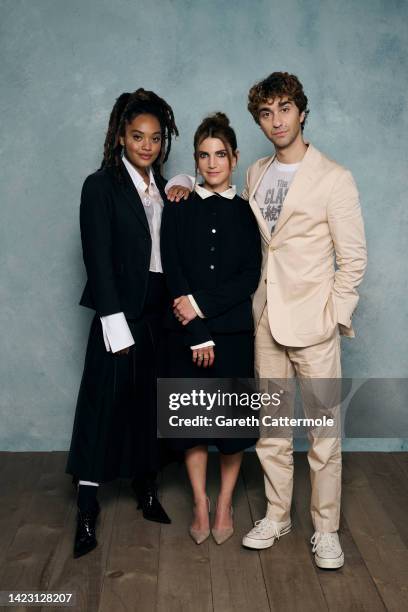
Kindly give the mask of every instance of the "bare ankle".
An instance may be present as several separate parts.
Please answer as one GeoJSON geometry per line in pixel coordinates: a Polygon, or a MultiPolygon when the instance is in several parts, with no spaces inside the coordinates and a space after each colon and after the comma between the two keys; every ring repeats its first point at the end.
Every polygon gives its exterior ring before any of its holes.
{"type": "Polygon", "coordinates": [[[194,495],[193,502],[195,506],[207,505],[207,495],[204,493],[203,495],[195,496],[194,495]]]}
{"type": "Polygon", "coordinates": [[[224,494],[220,493],[217,500],[217,507],[230,507],[232,504],[232,496],[228,494],[224,494]]]}

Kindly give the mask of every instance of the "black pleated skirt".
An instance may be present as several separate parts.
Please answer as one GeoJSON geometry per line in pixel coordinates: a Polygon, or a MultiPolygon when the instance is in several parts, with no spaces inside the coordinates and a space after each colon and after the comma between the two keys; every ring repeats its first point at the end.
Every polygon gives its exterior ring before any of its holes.
{"type": "MultiPolygon", "coordinates": [[[[254,378],[254,337],[252,332],[243,332],[219,334],[214,333],[210,334],[215,343],[215,358],[214,365],[210,368],[197,367],[192,361],[192,352],[190,348],[186,347],[184,335],[175,331],[168,331],[166,335],[166,348],[167,360],[166,377],[174,378],[254,378]]],[[[167,438],[168,447],[176,451],[180,452],[199,445],[215,445],[222,454],[231,454],[241,451],[254,445],[258,439],[238,438],[204,438],[200,439],[192,438],[167,438]]]]}
{"type": "Polygon", "coordinates": [[[163,315],[169,303],[163,275],[151,273],[149,277],[149,287],[143,315],[138,320],[127,320],[135,342],[127,355],[116,355],[106,351],[100,320],[96,315],[91,325],[82,380],[78,398],[71,442],[66,471],[79,479],[102,483],[118,477],[140,478],[148,473],[156,472],[172,458],[167,449],[166,441],[157,439],[156,397],[157,376],[162,374],[164,350],[162,327],[163,315]]]}

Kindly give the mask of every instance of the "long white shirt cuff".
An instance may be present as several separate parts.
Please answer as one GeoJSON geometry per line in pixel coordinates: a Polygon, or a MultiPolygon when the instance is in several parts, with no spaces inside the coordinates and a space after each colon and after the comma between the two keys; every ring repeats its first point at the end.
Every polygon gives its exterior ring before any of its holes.
{"type": "Polygon", "coordinates": [[[205,317],[194,298],[191,294],[188,294],[187,296],[189,300],[197,315],[201,318],[205,318],[205,317]]]}
{"type": "Polygon", "coordinates": [[[210,340],[212,341],[207,341],[207,342],[192,346],[190,348],[193,350],[202,348],[215,346],[215,345],[214,341],[210,340]]]}
{"type": "Polygon", "coordinates": [[[177,185],[182,186],[192,191],[194,187],[195,181],[195,177],[189,175],[183,174],[179,174],[172,178],[168,181],[165,187],[165,193],[167,194],[170,188],[177,185]]]}
{"type": "Polygon", "coordinates": [[[131,346],[135,344],[134,340],[123,312],[113,314],[101,317],[100,318],[102,324],[103,336],[106,349],[109,352],[116,353],[116,352],[131,346]]]}

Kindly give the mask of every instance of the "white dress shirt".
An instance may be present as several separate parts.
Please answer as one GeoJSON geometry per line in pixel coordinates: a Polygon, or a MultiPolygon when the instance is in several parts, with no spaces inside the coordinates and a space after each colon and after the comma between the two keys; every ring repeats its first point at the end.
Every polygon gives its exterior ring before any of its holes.
{"type": "Polygon", "coordinates": [[[148,186],[140,174],[126,158],[122,157],[123,162],[138,192],[144,207],[149,226],[152,242],[152,247],[149,271],[154,272],[163,272],[161,261],[160,246],[160,231],[163,206],[163,202],[159,191],[155,182],[153,173],[151,167],[149,170],[149,182],[148,186]]]}
{"type": "MultiPolygon", "coordinates": [[[[152,243],[151,257],[150,262],[149,271],[161,273],[163,272],[162,268],[160,250],[160,229],[163,206],[163,202],[155,182],[152,169],[149,169],[149,184],[147,184],[140,174],[126,158],[122,155],[122,160],[142,201],[149,226],[152,243]]],[[[135,343],[123,312],[119,312],[114,314],[101,317],[103,334],[106,350],[114,353],[118,351],[131,346],[135,343]]]]}

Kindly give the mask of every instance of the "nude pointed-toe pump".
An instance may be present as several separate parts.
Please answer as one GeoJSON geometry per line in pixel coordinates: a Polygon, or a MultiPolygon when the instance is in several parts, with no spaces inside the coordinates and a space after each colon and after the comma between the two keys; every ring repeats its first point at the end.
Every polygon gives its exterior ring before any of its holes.
{"type": "MultiPolygon", "coordinates": [[[[210,534],[210,529],[201,530],[193,528],[194,527],[190,526],[189,531],[191,537],[195,542],[197,545],[201,544],[206,540],[207,540],[210,534]]],[[[207,498],[208,512],[210,515],[210,501],[208,497],[207,498]]]]}
{"type": "MultiPolygon", "coordinates": [[[[233,535],[234,531],[233,525],[232,527],[221,529],[212,528],[211,532],[214,540],[219,545],[223,544],[225,542],[233,535]]],[[[231,505],[230,511],[231,519],[233,516],[233,508],[231,505]]]]}

